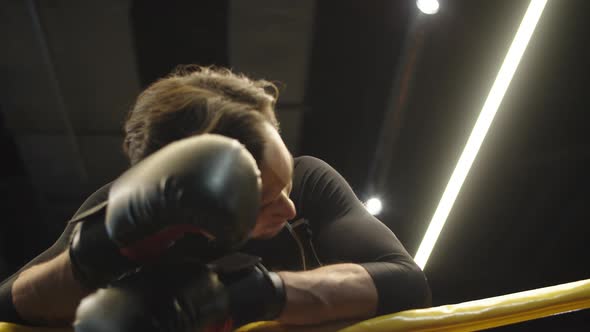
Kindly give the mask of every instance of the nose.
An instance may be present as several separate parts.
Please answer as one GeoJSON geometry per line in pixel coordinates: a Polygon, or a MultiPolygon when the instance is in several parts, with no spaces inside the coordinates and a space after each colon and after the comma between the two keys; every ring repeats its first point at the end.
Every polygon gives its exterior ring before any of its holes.
{"type": "Polygon", "coordinates": [[[296,209],[293,202],[287,195],[283,194],[282,194],[280,198],[277,202],[277,207],[274,214],[283,218],[287,220],[289,220],[293,219],[296,215],[296,209]]]}

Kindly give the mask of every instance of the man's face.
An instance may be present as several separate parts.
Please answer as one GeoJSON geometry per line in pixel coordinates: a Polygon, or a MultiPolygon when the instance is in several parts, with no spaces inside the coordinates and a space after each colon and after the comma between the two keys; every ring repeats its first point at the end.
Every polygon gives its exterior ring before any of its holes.
{"type": "Polygon", "coordinates": [[[270,125],[266,125],[267,139],[261,165],[262,191],[261,205],[255,226],[251,234],[251,238],[266,239],[271,238],[278,234],[285,225],[287,221],[295,217],[296,213],[294,203],[290,200],[289,195],[292,188],[293,162],[293,157],[289,152],[277,131],[270,125]]]}

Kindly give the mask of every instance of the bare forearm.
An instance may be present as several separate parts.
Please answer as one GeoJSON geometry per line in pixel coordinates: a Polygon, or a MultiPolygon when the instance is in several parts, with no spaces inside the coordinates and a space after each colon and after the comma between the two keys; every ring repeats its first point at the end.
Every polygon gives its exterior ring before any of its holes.
{"type": "Polygon", "coordinates": [[[82,298],[88,294],[73,277],[69,256],[66,251],[49,261],[32,267],[22,272],[14,282],[12,289],[13,302],[17,311],[22,318],[30,322],[56,326],[68,324],[73,320],[77,306],[82,298]]]}
{"type": "Polygon", "coordinates": [[[353,264],[335,264],[310,271],[298,272],[278,272],[286,286],[287,302],[279,321],[286,324],[313,324],[327,321],[361,319],[366,319],[375,315],[377,304],[377,291],[371,277],[365,269],[359,265],[353,264]]]}

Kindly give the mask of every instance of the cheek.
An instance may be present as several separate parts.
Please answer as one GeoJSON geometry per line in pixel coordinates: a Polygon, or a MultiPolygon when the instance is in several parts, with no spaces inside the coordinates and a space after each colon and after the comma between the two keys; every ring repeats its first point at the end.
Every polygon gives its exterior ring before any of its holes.
{"type": "Polygon", "coordinates": [[[272,215],[269,209],[265,208],[266,209],[261,209],[257,217],[256,223],[251,233],[251,237],[262,239],[269,238],[275,235],[275,232],[269,233],[269,231],[272,227],[272,215]]]}
{"type": "Polygon", "coordinates": [[[256,225],[258,227],[263,225],[272,219],[270,217],[272,216],[271,211],[268,207],[266,207],[261,209],[260,210],[257,216],[256,225]]]}

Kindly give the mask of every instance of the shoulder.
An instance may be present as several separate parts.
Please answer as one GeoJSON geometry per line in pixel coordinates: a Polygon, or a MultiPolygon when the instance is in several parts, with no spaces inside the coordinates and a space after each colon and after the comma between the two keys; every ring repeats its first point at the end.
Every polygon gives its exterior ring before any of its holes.
{"type": "Polygon", "coordinates": [[[309,156],[301,156],[294,159],[295,166],[293,180],[293,189],[290,196],[294,203],[298,212],[298,217],[303,217],[309,219],[315,218],[324,219],[340,216],[350,211],[354,207],[359,204],[358,200],[352,189],[342,175],[326,162],[318,158],[309,156]]]}
{"type": "Polygon", "coordinates": [[[312,173],[319,173],[331,172],[338,173],[335,169],[325,161],[316,157],[305,155],[294,158],[294,177],[300,176],[312,173]]]}
{"type": "Polygon", "coordinates": [[[330,167],[329,164],[319,158],[307,155],[302,155],[304,156],[299,156],[294,158],[294,164],[296,168],[301,167],[330,167]]]}
{"type": "Polygon", "coordinates": [[[297,182],[310,182],[316,183],[337,182],[343,185],[348,186],[345,179],[342,176],[336,169],[327,162],[316,157],[306,155],[294,158],[294,167],[293,180],[294,184],[297,182]]]}
{"type": "Polygon", "coordinates": [[[331,182],[332,179],[341,177],[340,176],[337,171],[332,168],[328,163],[318,158],[310,156],[301,156],[294,159],[293,186],[293,192],[307,192],[308,194],[312,191],[317,191],[319,188],[324,187],[325,182],[331,182]]]}

